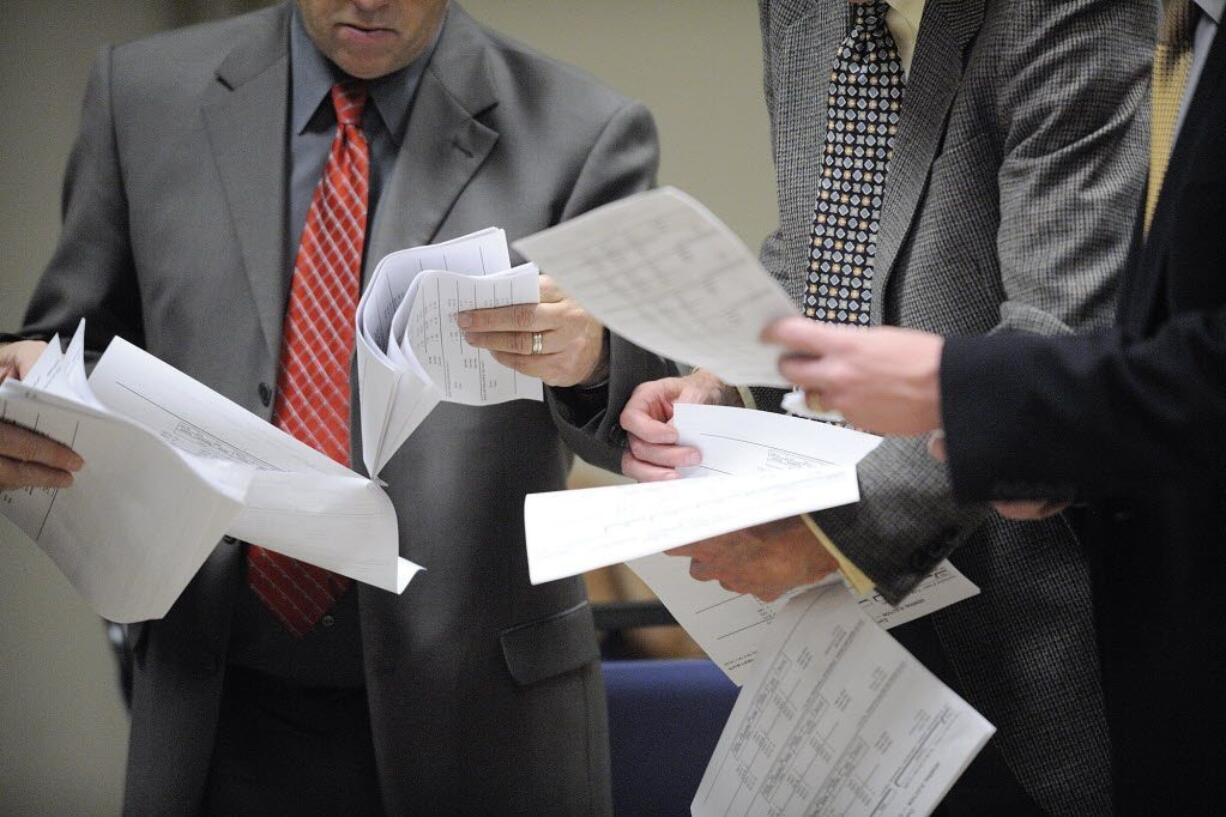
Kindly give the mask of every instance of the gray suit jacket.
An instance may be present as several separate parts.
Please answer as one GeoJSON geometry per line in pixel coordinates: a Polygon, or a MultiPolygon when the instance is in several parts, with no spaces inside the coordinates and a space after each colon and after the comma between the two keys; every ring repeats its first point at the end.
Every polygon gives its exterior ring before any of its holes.
{"type": "MultiPolygon", "coordinates": [[[[873,322],[915,327],[949,336],[1005,331],[1064,333],[1105,325],[1110,321],[1115,280],[1126,258],[1146,161],[1142,111],[1156,10],[1147,0],[929,0],[924,12],[886,187],[874,283],[873,322]]],[[[1064,517],[1028,525],[1007,523],[983,507],[959,507],[952,496],[946,469],[928,456],[922,440],[888,439],[860,464],[861,503],[819,514],[818,521],[849,558],[867,572],[887,599],[896,603],[947,556],[983,589],[981,595],[936,614],[932,620],[964,696],[998,726],[996,743],[1020,783],[1052,815],[1109,814],[1109,750],[1104,722],[1086,557],[1064,517]]],[[[840,0],[760,0],[765,80],[779,190],[780,229],[763,244],[763,261],[799,302],[805,283],[808,239],[820,171],[827,82],[834,52],[848,29],[848,4],[840,0]]],[[[777,405],[778,393],[758,396],[777,405]]]]}
{"type": "MultiPolygon", "coordinates": [[[[428,567],[401,596],[358,586],[366,677],[383,797],[390,814],[609,814],[607,723],[592,620],[580,579],[529,586],[521,517],[524,493],[562,489],[573,449],[597,464],[615,468],[620,451],[610,443],[622,405],[637,381],[670,375],[671,366],[614,338],[607,395],[551,389],[546,404],[520,401],[481,409],[441,404],[382,473],[399,514],[401,555],[428,567]]],[[[63,237],[30,306],[25,333],[49,335],[87,317],[91,350],[121,334],[257,414],[269,417],[291,269],[285,252],[289,6],[283,5],[243,17],[167,34],[102,52],[94,67],[66,183],[63,237]]],[[[421,83],[402,150],[371,225],[366,271],[390,251],[500,224],[512,240],[651,185],[658,157],[650,114],[581,73],[490,33],[454,6],[421,83]]],[[[125,811],[132,814],[189,814],[199,806],[213,742],[234,600],[243,583],[242,547],[222,542],[165,619],[148,623],[138,638],[125,811]]]]}

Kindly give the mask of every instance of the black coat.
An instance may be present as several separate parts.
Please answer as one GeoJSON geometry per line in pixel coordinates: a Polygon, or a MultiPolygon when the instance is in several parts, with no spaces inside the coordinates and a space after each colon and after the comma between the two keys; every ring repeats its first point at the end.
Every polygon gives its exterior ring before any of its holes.
{"type": "MultiPolygon", "coordinates": [[[[1095,562],[1095,602],[1116,765],[1114,782],[1121,814],[1223,814],[1226,783],[1219,761],[1226,734],[1226,641],[1221,632],[1226,616],[1222,579],[1226,562],[1226,26],[1220,27],[1172,156],[1155,219],[1148,237],[1139,236],[1122,284],[1116,329],[1091,336],[1060,338],[1015,335],[948,341],[942,363],[942,410],[956,495],[965,502],[1010,498],[1070,498],[1086,504],[1078,514],[1095,562]]],[[[1035,236],[1036,241],[1061,240],[1055,236],[1035,236]]]]}

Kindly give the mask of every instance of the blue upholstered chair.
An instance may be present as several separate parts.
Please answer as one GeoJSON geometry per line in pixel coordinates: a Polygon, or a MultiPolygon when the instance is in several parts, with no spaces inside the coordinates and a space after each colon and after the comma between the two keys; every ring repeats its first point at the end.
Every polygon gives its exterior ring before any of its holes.
{"type": "Polygon", "coordinates": [[[618,817],[688,817],[690,804],[739,691],[715,664],[706,659],[664,660],[611,660],[603,663],[609,711],[614,814],[618,817]]]}

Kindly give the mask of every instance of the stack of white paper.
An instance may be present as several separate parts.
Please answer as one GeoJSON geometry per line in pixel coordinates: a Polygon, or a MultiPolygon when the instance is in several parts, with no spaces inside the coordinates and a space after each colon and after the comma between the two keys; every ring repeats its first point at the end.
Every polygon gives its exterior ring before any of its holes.
{"type": "Polygon", "coordinates": [[[514,247],[552,277],[610,330],[646,349],[675,360],[709,369],[729,384],[787,386],[777,371],[778,351],[759,342],[759,334],[772,320],[798,313],[787,294],[761,266],[756,257],[719,219],[693,198],[667,186],[611,203],[567,222],[515,242],[514,247]]]}
{"type": "Polygon", "coordinates": [[[526,264],[511,269],[505,235],[501,229],[490,228],[443,243],[394,252],[380,260],[356,311],[357,355],[361,404],[363,461],[371,477],[377,476],[388,461],[441,400],[477,406],[519,399],[542,400],[542,382],[499,364],[488,352],[468,345],[453,318],[457,311],[539,302],[539,275],[536,265],[526,264]]]}
{"type": "Polygon", "coordinates": [[[0,492],[0,509],[50,556],[98,614],[115,621],[130,622],[163,617],[225,533],[393,592],[402,592],[419,567],[399,557],[395,509],[382,489],[124,340],[115,338],[87,381],[83,368],[84,322],[63,354],[56,337],[25,380],[0,383],[0,418],[35,430],[74,448],[86,461],[70,489],[0,492]]]}
{"type": "Polygon", "coordinates": [[[758,660],[731,713],[691,806],[694,817],[799,817],[810,815],[927,817],[995,731],[994,727],[872,622],[845,588],[836,585],[812,590],[788,603],[770,626],[758,660]]]}
{"type": "MultiPolygon", "coordinates": [[[[697,448],[702,453],[702,465],[681,470],[688,479],[716,475],[740,475],[805,469],[825,465],[853,466],[881,442],[879,437],[849,429],[777,414],[730,407],[677,404],[672,421],[678,432],[680,444],[697,448]]],[[[656,554],[628,562],[628,566],[638,574],[703,650],[739,685],[745,682],[766,630],[788,597],[767,604],[749,595],[726,591],[716,581],[698,582],[689,575],[689,559],[656,554]]],[[[947,561],[925,579],[898,609],[891,606],[875,593],[857,600],[865,613],[886,629],[931,613],[977,594],[980,590],[947,561]]]]}

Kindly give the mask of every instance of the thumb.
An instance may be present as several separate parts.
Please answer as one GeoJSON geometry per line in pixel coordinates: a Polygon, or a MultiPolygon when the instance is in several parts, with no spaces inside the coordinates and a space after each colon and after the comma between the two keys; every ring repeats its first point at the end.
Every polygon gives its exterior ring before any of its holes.
{"type": "Polygon", "coordinates": [[[566,295],[557,285],[554,279],[546,273],[540,273],[539,279],[540,303],[552,303],[561,301],[566,299],[566,295]]]}
{"type": "Polygon", "coordinates": [[[801,316],[791,316],[773,322],[761,333],[761,338],[764,342],[781,346],[792,352],[814,357],[820,357],[833,350],[834,346],[846,330],[825,325],[801,316]]]}

